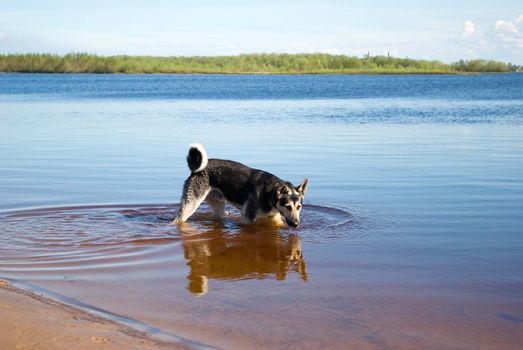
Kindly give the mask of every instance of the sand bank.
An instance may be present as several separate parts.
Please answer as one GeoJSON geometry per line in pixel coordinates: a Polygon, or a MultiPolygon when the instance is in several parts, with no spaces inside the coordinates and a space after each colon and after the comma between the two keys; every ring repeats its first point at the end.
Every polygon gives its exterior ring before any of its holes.
{"type": "Polygon", "coordinates": [[[154,340],[148,334],[72,307],[40,296],[34,293],[19,289],[0,279],[0,349],[114,349],[185,349],[184,345],[165,343],[154,340]]]}

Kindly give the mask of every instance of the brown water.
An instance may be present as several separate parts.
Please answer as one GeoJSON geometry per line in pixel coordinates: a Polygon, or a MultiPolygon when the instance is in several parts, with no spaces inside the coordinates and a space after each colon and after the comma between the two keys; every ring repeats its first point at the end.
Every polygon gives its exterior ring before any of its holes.
{"type": "MultiPolygon", "coordinates": [[[[390,254],[386,248],[363,244],[370,228],[375,232],[383,228],[377,222],[355,217],[344,209],[310,205],[304,206],[302,227],[298,230],[261,224],[241,226],[236,213],[231,209],[225,221],[215,221],[205,206],[184,226],[169,225],[178,207],[162,205],[113,205],[51,208],[8,212],[1,215],[3,244],[0,250],[2,274],[28,283],[39,292],[60,291],[67,295],[66,301],[152,332],[164,339],[199,347],[246,348],[258,349],[275,348],[317,349],[321,347],[336,348],[427,348],[482,348],[513,348],[515,340],[520,339],[523,320],[512,315],[514,304],[508,299],[485,305],[481,294],[488,284],[471,288],[467,295],[462,294],[460,286],[427,284],[422,286],[395,279],[399,271],[415,274],[426,279],[437,271],[420,271],[406,260],[399,266],[389,266],[383,261],[369,261],[365,254],[375,254],[377,249],[390,254]],[[314,268],[308,268],[308,248],[314,253],[319,244],[337,240],[343,249],[327,248],[333,256],[322,253],[319,261],[312,258],[314,268]],[[498,315],[496,320],[488,315],[498,315]]],[[[452,268],[436,272],[452,274],[452,268]]]]}
{"type": "Polygon", "coordinates": [[[425,76],[188,76],[12,75],[0,74],[0,278],[8,278],[15,284],[142,329],[166,341],[180,342],[196,348],[272,349],[521,349],[523,334],[523,75],[425,76]],[[202,142],[211,157],[236,160],[273,173],[295,183],[310,178],[299,230],[261,225],[239,225],[237,211],[230,209],[225,222],[215,221],[205,206],[184,226],[170,226],[188,171],[185,160],[188,144],[202,142]]]}
{"type": "MultiPolygon", "coordinates": [[[[67,291],[66,301],[112,317],[142,327],[144,322],[162,336],[177,335],[172,339],[200,347],[207,343],[225,347],[259,348],[280,347],[284,344],[302,348],[315,348],[329,337],[330,346],[342,346],[348,342],[347,323],[325,317],[324,307],[332,307],[323,295],[305,293],[310,284],[307,269],[307,259],[302,247],[302,241],[314,242],[339,238],[339,234],[359,225],[352,215],[343,209],[306,205],[300,231],[275,227],[269,224],[240,225],[238,215],[231,210],[226,221],[216,221],[205,206],[184,225],[171,225],[177,206],[112,205],[51,208],[8,212],[1,215],[3,244],[0,249],[0,269],[4,275],[39,287],[38,291],[67,291]],[[237,287],[230,289],[226,281],[236,281],[237,287]],[[183,338],[197,340],[196,344],[183,338]]],[[[357,228],[354,234],[363,234],[357,228]]]]}

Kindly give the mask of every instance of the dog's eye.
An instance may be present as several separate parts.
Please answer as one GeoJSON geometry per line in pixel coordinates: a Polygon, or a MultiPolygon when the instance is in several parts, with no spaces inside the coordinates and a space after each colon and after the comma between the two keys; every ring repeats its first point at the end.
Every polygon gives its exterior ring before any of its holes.
{"type": "Polygon", "coordinates": [[[288,204],[284,206],[286,207],[285,208],[289,210],[292,210],[292,206],[288,204]]]}
{"type": "Polygon", "coordinates": [[[301,210],[302,206],[301,204],[298,204],[296,207],[297,210],[301,210]]]}

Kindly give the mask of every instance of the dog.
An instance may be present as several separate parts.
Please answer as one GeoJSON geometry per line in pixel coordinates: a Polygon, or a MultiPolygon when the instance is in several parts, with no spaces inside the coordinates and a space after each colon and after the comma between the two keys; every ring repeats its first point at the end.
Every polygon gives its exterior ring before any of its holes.
{"type": "Polygon", "coordinates": [[[307,178],[298,186],[293,186],[290,182],[285,181],[270,173],[260,170],[251,168],[241,163],[229,160],[209,159],[205,148],[200,144],[191,144],[187,157],[187,161],[191,174],[185,181],[179,210],[173,223],[183,223],[193,214],[204,200],[210,205],[216,217],[222,219],[224,215],[225,203],[228,202],[240,210],[242,223],[248,224],[262,218],[267,218],[276,223],[283,225],[282,216],[289,227],[297,228],[300,224],[300,213],[308,183],[307,178]]]}

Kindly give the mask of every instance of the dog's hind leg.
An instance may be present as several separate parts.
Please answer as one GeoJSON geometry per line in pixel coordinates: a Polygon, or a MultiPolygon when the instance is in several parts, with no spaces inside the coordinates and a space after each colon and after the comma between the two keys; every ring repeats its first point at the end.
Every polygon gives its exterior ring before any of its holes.
{"type": "Polygon", "coordinates": [[[222,192],[216,189],[212,189],[207,196],[205,200],[212,208],[215,216],[216,217],[220,219],[223,219],[225,212],[225,198],[222,192]]]}
{"type": "Polygon", "coordinates": [[[208,177],[201,173],[193,174],[185,181],[179,211],[173,223],[185,222],[197,209],[210,192],[208,177]]]}

